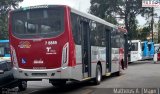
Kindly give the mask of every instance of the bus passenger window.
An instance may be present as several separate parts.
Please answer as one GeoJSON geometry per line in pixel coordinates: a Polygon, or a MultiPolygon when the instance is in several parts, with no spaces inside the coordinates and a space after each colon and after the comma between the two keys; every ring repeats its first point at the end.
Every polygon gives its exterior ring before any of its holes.
{"type": "Polygon", "coordinates": [[[21,34],[22,31],[24,31],[24,25],[23,27],[24,24],[22,20],[16,20],[15,24],[15,28],[16,32],[21,34]]]}
{"type": "Polygon", "coordinates": [[[27,26],[28,27],[27,30],[28,33],[36,33],[36,25],[34,24],[28,23],[27,26]]]}
{"type": "Polygon", "coordinates": [[[41,32],[45,33],[50,32],[52,31],[51,27],[46,25],[41,25],[41,32]]]}
{"type": "Polygon", "coordinates": [[[131,50],[134,51],[138,51],[138,43],[132,43],[131,46],[131,50]]]}

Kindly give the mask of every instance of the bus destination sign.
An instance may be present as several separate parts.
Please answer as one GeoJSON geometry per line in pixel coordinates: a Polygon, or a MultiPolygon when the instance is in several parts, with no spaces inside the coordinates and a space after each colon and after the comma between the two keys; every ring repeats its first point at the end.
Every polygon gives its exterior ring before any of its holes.
{"type": "Polygon", "coordinates": [[[142,7],[160,7],[160,0],[142,0],[142,7]]]}

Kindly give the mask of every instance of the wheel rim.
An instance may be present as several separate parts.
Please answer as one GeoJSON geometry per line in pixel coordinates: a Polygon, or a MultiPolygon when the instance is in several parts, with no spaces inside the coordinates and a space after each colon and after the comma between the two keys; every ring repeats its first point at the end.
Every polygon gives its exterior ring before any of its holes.
{"type": "Polygon", "coordinates": [[[101,73],[99,68],[98,67],[97,78],[98,82],[102,81],[101,80],[101,73]]]}
{"type": "Polygon", "coordinates": [[[25,88],[27,87],[27,82],[26,81],[22,81],[22,87],[25,88]]]}

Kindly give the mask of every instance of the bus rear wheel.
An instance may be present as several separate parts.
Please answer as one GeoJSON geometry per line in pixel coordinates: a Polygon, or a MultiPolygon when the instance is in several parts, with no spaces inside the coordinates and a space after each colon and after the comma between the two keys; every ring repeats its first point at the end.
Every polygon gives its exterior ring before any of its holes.
{"type": "Polygon", "coordinates": [[[94,80],[95,85],[99,85],[101,81],[102,77],[102,74],[100,65],[98,64],[96,68],[96,78],[94,80]]]}
{"type": "Polygon", "coordinates": [[[20,81],[18,86],[19,90],[19,91],[23,91],[27,89],[27,81],[20,81]]]}
{"type": "Polygon", "coordinates": [[[62,87],[66,85],[66,81],[51,81],[50,83],[54,86],[58,88],[61,87],[62,87]]]}

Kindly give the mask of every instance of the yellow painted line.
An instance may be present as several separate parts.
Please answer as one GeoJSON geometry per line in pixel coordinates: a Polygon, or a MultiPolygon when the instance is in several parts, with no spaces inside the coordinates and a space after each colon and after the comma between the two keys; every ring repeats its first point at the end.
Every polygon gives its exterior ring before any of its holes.
{"type": "Polygon", "coordinates": [[[92,78],[90,77],[88,77],[81,80],[87,80],[92,78]]]}
{"type": "Polygon", "coordinates": [[[111,73],[107,73],[104,75],[109,76],[111,75],[111,73]]]}
{"type": "Polygon", "coordinates": [[[26,94],[31,94],[37,92],[39,90],[34,90],[28,93],[23,93],[26,94]]]}
{"type": "Polygon", "coordinates": [[[90,89],[87,89],[84,91],[85,92],[81,94],[90,94],[94,91],[90,89]]]}

